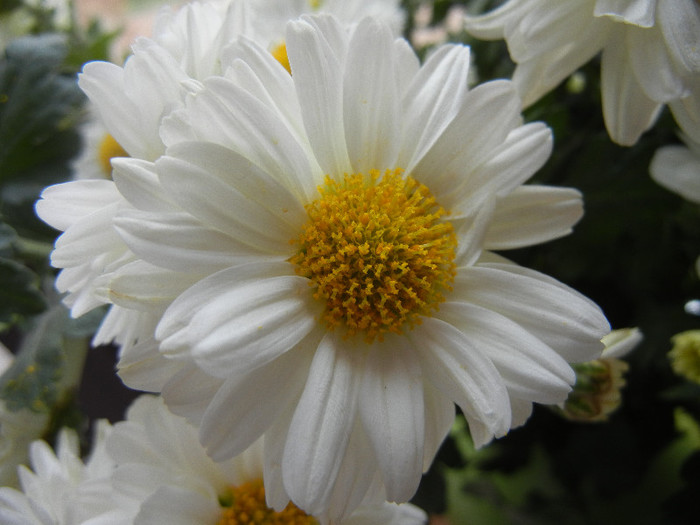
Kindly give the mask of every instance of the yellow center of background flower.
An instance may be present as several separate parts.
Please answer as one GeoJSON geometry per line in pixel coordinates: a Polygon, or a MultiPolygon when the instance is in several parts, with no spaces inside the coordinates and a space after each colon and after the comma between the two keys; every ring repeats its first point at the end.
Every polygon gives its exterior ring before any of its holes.
{"type": "Polygon", "coordinates": [[[98,158],[100,166],[107,178],[111,178],[112,169],[111,164],[111,159],[118,157],[129,157],[128,153],[123,148],[110,134],[106,134],[99,146],[98,151],[98,158]]]}
{"type": "Polygon", "coordinates": [[[291,74],[291,68],[289,60],[285,43],[283,42],[272,49],[271,53],[276,60],[291,74]]]}
{"type": "Polygon", "coordinates": [[[320,198],[306,206],[309,219],[300,237],[292,242],[300,244],[299,252],[289,260],[296,265],[297,273],[310,279],[316,287],[314,297],[326,304],[323,318],[329,328],[345,327],[347,337],[363,332],[366,343],[381,339],[386,332],[401,333],[404,328],[420,323],[420,316],[433,312],[444,299],[443,292],[449,290],[455,274],[454,256],[457,242],[452,225],[441,219],[447,212],[436,203],[428,188],[409,177],[403,177],[400,169],[389,170],[381,177],[378,171],[372,170],[368,176],[361,174],[346,175],[340,183],[327,176],[324,186],[319,188],[320,198]]]}
{"type": "Polygon", "coordinates": [[[307,515],[297,507],[291,503],[283,511],[277,512],[266,506],[264,486],[262,480],[256,480],[232,487],[228,493],[220,499],[223,509],[222,516],[217,525],[318,525],[318,521],[314,518],[307,515]]]}

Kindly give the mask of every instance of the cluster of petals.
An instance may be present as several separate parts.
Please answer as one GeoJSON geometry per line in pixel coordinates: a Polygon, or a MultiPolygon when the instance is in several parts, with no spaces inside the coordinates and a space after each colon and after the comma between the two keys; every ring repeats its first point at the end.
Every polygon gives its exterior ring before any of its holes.
{"type": "MultiPolygon", "coordinates": [[[[221,503],[230,489],[261,481],[263,473],[263,446],[258,441],[237,457],[218,463],[211,459],[198,441],[196,428],[169,412],[159,397],[144,395],[135,400],[126,414],[126,419],[111,426],[103,420],[99,422],[90,454],[86,461],[81,459],[77,435],[71,430],[64,429],[61,433],[55,451],[43,440],[34,441],[30,448],[31,469],[25,466],[20,467],[21,486],[19,490],[7,487],[0,488],[0,520],[5,525],[150,525],[164,523],[175,525],[196,525],[219,522],[226,509],[221,503]]],[[[411,504],[396,505],[380,501],[368,501],[357,509],[342,525],[420,525],[426,523],[426,514],[411,504]]],[[[270,512],[262,501],[260,510],[270,512]]]]}
{"type": "Polygon", "coordinates": [[[469,49],[461,46],[443,46],[422,67],[405,40],[395,40],[389,26],[367,19],[349,31],[333,17],[321,16],[290,22],[286,37],[292,76],[263,48],[244,38],[228,48],[229,65],[222,76],[210,77],[164,120],[159,132],[167,150],[154,163],[141,158],[113,160],[115,184],[129,205],[121,207],[114,221],[118,234],[138,259],[114,271],[108,287],[111,300],[122,308],[157,316],[158,353],[141,360],[123,356],[122,377],[145,389],[161,391],[170,408],[199,426],[201,442],[216,461],[234,456],[265,435],[265,484],[272,507],[283,508],[289,499],[308,512],[335,520],[346,519],[374,486],[390,501],[409,500],[453,421],[456,402],[467,417],[475,442],[482,444],[527,420],[533,403],[560,403],[575,379],[569,362],[595,358],[603,348],[599,340],[610,328],[595,304],[553,279],[515,265],[488,250],[524,247],[566,235],[583,212],[578,191],[522,184],[549,158],[552,134],[542,123],[522,124],[517,92],[507,80],[468,89],[469,49]],[[325,177],[395,167],[427,186],[448,213],[458,239],[455,283],[438,312],[401,334],[391,334],[370,344],[325,329],[310,281],[294,272],[292,243],[306,221],[305,205],[313,201],[325,177]]]}
{"type": "Polygon", "coordinates": [[[661,108],[668,104],[681,127],[697,129],[700,119],[700,6],[696,0],[562,0],[555,3],[545,0],[509,0],[498,8],[486,14],[466,17],[466,30],[479,38],[505,39],[512,59],[517,64],[513,78],[527,106],[535,102],[577,69],[601,52],[601,87],[604,119],[611,138],[622,145],[632,145],[655,122],[661,108]]]}
{"type": "MultiPolygon", "coordinates": [[[[67,294],[63,300],[76,318],[99,306],[109,304],[109,311],[93,341],[96,345],[116,342],[128,355],[130,347],[137,347],[133,354],[143,356],[153,352],[154,317],[115,306],[105,294],[105,286],[114,270],[134,260],[133,254],[113,228],[113,219],[117,209],[128,205],[112,181],[104,179],[96,151],[105,133],[109,133],[131,158],[153,161],[165,152],[165,146],[160,135],[160,126],[163,119],[182,105],[187,94],[196,89],[205,78],[221,74],[227,46],[240,37],[251,39],[268,48],[283,40],[285,21],[312,10],[314,3],[300,0],[284,2],[284,10],[262,0],[205,0],[188,3],[178,10],[163,9],[155,22],[152,38],[140,37],[132,45],[132,54],[123,66],[105,62],[87,63],[78,82],[90,101],[90,122],[86,127],[86,150],[76,164],[76,180],[46,188],[36,206],[37,214],[46,222],[62,232],[51,255],[52,265],[62,269],[56,280],[56,289],[67,294]]],[[[333,13],[349,24],[365,16],[372,16],[385,21],[396,34],[403,28],[403,13],[395,0],[378,0],[371,2],[330,0],[319,6],[318,11],[333,13]]]]}
{"type": "Polygon", "coordinates": [[[44,440],[35,440],[29,447],[29,459],[32,469],[23,465],[18,468],[20,488],[0,487],[0,522],[6,525],[66,525],[79,523],[104,524],[120,523],[125,509],[129,508],[127,500],[120,501],[111,488],[111,477],[115,464],[108,454],[105,445],[112,428],[102,420],[97,427],[92,451],[86,460],[81,459],[80,447],[77,435],[73,430],[63,429],[59,435],[55,452],[44,440]]]}
{"type": "Polygon", "coordinates": [[[291,500],[306,512],[335,523],[349,518],[368,496],[399,502],[410,500],[453,422],[455,403],[463,410],[477,446],[525,422],[534,403],[557,404],[565,399],[576,376],[568,363],[598,358],[609,326],[596,304],[554,279],[517,265],[492,252],[534,245],[566,235],[582,215],[581,196],[576,190],[524,184],[546,161],[552,149],[551,131],[541,123],[522,124],[520,99],[512,82],[499,81],[468,88],[469,48],[455,45],[440,46],[422,66],[406,41],[395,38],[392,26],[369,18],[348,27],[334,17],[318,15],[289,22],[284,36],[292,75],[271,55],[269,47],[243,35],[217,40],[218,58],[205,73],[191,70],[200,63],[172,47],[184,41],[201,51],[217,32],[202,34],[194,22],[176,27],[193,32],[163,42],[140,40],[124,68],[104,63],[87,64],[79,82],[114,137],[132,157],[113,160],[114,181],[78,181],[46,190],[37,210],[44,220],[66,232],[58,240],[52,264],[70,271],[69,300],[105,301],[114,305],[101,329],[123,343],[119,372],[128,385],[162,393],[168,407],[199,427],[199,440],[213,460],[221,462],[237,456],[262,437],[265,451],[263,468],[268,503],[280,510],[291,500]],[[396,168],[425,186],[446,211],[456,237],[454,282],[438,309],[412,326],[369,343],[329,329],[319,320],[323,306],[314,296],[313,282],[296,272],[294,244],[308,218],[305,207],[316,199],[324,178],[396,168]]]}

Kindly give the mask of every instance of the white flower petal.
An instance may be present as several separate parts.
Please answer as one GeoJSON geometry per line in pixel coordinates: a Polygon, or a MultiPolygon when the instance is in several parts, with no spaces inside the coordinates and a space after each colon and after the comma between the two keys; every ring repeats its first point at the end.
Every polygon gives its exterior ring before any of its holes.
{"type": "Polygon", "coordinates": [[[532,185],[519,187],[506,196],[498,200],[493,218],[484,241],[484,248],[490,250],[498,250],[518,248],[538,244],[562,237],[572,232],[573,225],[577,223],[583,215],[583,204],[580,192],[574,189],[532,185]]]}
{"type": "Polygon", "coordinates": [[[643,132],[647,130],[655,121],[662,106],[648,97],[639,85],[634,73],[630,62],[625,55],[625,43],[622,36],[616,34],[616,38],[607,45],[602,54],[601,73],[601,86],[604,118],[606,126],[612,140],[622,145],[629,146],[635,144],[643,132]]]}
{"type": "Polygon", "coordinates": [[[320,304],[312,299],[307,279],[294,275],[292,266],[286,262],[276,263],[256,263],[225,269],[200,281],[178,297],[166,311],[156,331],[156,338],[161,341],[161,349],[165,354],[184,359],[192,359],[206,372],[217,377],[226,377],[232,373],[247,373],[283,354],[304,338],[317,324],[320,304]]]}
{"type": "Polygon", "coordinates": [[[115,258],[123,251],[125,247],[115,229],[111,227],[111,222],[119,207],[120,202],[113,202],[94,212],[69,227],[57,240],[51,256],[51,262],[53,266],[63,268],[77,266],[98,258],[104,259],[108,254],[115,252],[115,258]]]}
{"type": "Polygon", "coordinates": [[[552,148],[552,132],[544,123],[534,122],[513,129],[499,146],[492,151],[490,156],[482,165],[474,167],[472,174],[460,185],[455,188],[453,197],[454,203],[450,210],[455,217],[469,215],[479,208],[485,200],[497,195],[503,195],[519,186],[540,169],[549,158],[552,148]]]}
{"type": "Polygon", "coordinates": [[[387,337],[383,343],[374,345],[369,351],[364,366],[364,374],[359,393],[359,414],[381,471],[388,501],[407,502],[415,493],[422,474],[425,429],[424,408],[421,368],[408,342],[402,337],[387,337]]]}
{"type": "MultiPolygon", "coordinates": [[[[299,137],[294,124],[287,120],[286,113],[269,104],[270,100],[260,99],[261,93],[251,93],[226,78],[213,77],[205,82],[205,89],[189,102],[188,124],[197,135],[197,141],[215,143],[232,150],[244,157],[282,184],[304,202],[313,194],[322,174],[310,151],[310,147],[306,138],[299,137]]],[[[294,112],[298,111],[295,103],[294,112]]]]}
{"type": "Polygon", "coordinates": [[[404,136],[398,164],[409,173],[413,172],[414,167],[439,138],[458,111],[467,92],[467,79],[470,61],[470,52],[468,47],[453,45],[446,45],[441,47],[431,55],[414,76],[404,95],[401,109],[404,115],[404,136]]]}
{"type": "Polygon", "coordinates": [[[504,140],[510,131],[521,124],[520,102],[513,83],[508,81],[493,81],[476,87],[467,93],[457,114],[441,135],[416,166],[410,175],[428,186],[441,204],[448,209],[452,208],[454,190],[470,171],[470,167],[479,166],[504,140]]]}
{"type": "Polygon", "coordinates": [[[202,277],[196,274],[170,271],[150,264],[141,260],[138,260],[124,265],[115,272],[109,283],[109,294],[113,303],[134,310],[149,311],[159,306],[163,309],[181,293],[202,277]]]}
{"type": "Polygon", "coordinates": [[[263,438],[264,446],[264,466],[263,475],[267,505],[277,511],[283,510],[288,504],[290,500],[283,483],[282,474],[282,464],[285,445],[289,426],[291,422],[293,411],[289,410],[281,412],[280,416],[273,422],[263,438]]]}
{"type": "Polygon", "coordinates": [[[342,348],[346,344],[337,334],[329,333],[323,339],[317,349],[310,368],[307,382],[294,414],[289,430],[283,458],[283,478],[285,487],[292,500],[309,514],[318,515],[325,513],[346,452],[357,409],[357,392],[359,380],[351,353],[342,348]]]}
{"type": "Polygon", "coordinates": [[[354,172],[367,174],[371,169],[383,170],[394,167],[398,150],[400,134],[399,96],[400,90],[395,78],[393,36],[388,26],[377,23],[363,23],[358,26],[351,39],[345,72],[343,91],[343,104],[345,131],[348,155],[352,163],[354,172]],[[369,52],[378,58],[370,62],[366,60],[369,52]]]}
{"type": "Polygon", "coordinates": [[[655,15],[657,2],[651,2],[648,0],[596,0],[595,4],[594,15],[597,17],[604,16],[608,16],[618,21],[636,25],[647,28],[653,26],[655,22],[655,15]]]}
{"type": "Polygon", "coordinates": [[[114,218],[114,226],[123,240],[136,255],[152,264],[175,271],[204,275],[231,266],[259,260],[287,259],[288,254],[275,256],[261,253],[248,244],[244,244],[224,233],[207,227],[190,215],[183,212],[161,213],[144,212],[134,209],[123,209],[120,215],[114,218]]]}
{"type": "Polygon", "coordinates": [[[156,166],[164,187],[180,205],[206,224],[266,252],[279,253],[288,249],[290,240],[296,236],[307,218],[303,205],[285,187],[245,158],[219,145],[207,143],[182,143],[170,148],[167,155],[157,161],[156,166]],[[192,191],[195,180],[199,191],[192,191]]]}
{"type": "MultiPolygon", "coordinates": [[[[337,29],[326,34],[319,31],[306,17],[289,23],[287,27],[287,46],[294,84],[301,108],[306,131],[317,160],[324,173],[338,176],[344,173],[352,173],[352,167],[346,146],[343,119],[343,70],[339,58],[336,54],[337,47],[333,48],[327,39],[331,37],[337,29]]],[[[330,21],[323,18],[324,26],[330,21]]]]}
{"type": "Polygon", "coordinates": [[[422,324],[414,328],[408,335],[421,358],[422,367],[428,378],[436,388],[460,407],[464,413],[482,422],[492,436],[503,436],[509,428],[511,417],[507,391],[502,378],[493,364],[482,351],[473,345],[468,335],[460,331],[455,327],[437,318],[427,317],[422,320],[422,324]]]}
{"type": "Polygon", "coordinates": [[[563,358],[539,339],[516,323],[497,313],[472,304],[448,302],[442,304],[439,314],[440,318],[452,324],[469,337],[473,345],[493,362],[501,375],[510,393],[522,398],[541,403],[552,404],[562,402],[566,397],[576,379],[574,371],[563,358]]]}
{"type": "Polygon", "coordinates": [[[426,381],[423,385],[424,394],[425,418],[425,430],[423,471],[426,472],[430,467],[437,453],[448,434],[455,420],[455,406],[452,400],[446,397],[436,388],[431,383],[426,381]]]}
{"type": "Polygon", "coordinates": [[[512,412],[512,420],[511,422],[512,428],[516,428],[525,424],[531,415],[533,410],[533,403],[528,400],[519,399],[513,396],[511,396],[510,400],[512,412]]]}
{"type": "Polygon", "coordinates": [[[36,203],[35,208],[38,216],[46,223],[63,232],[78,221],[103,208],[121,200],[119,193],[112,181],[104,180],[80,180],[55,185],[48,187],[42,191],[40,200],[36,203]]]}
{"type": "Polygon", "coordinates": [[[112,160],[113,166],[113,176],[114,182],[120,193],[132,206],[140,210],[158,212],[172,212],[177,210],[174,203],[167,196],[160,183],[154,163],[132,158],[117,158],[112,160]]]}
{"type": "Polygon", "coordinates": [[[683,146],[665,146],[656,151],[649,167],[652,178],[663,187],[672,191],[693,202],[700,204],[700,156],[683,146]]]}
{"type": "Polygon", "coordinates": [[[267,430],[283,411],[291,411],[301,392],[310,361],[309,353],[293,350],[247,374],[238,374],[226,379],[209,404],[200,425],[199,433],[200,441],[214,461],[220,462],[238,455],[246,449],[267,430]],[[245,398],[256,402],[245,402],[245,398]]]}
{"type": "Polygon", "coordinates": [[[589,299],[559,282],[540,273],[516,265],[499,263],[481,263],[458,272],[451,297],[459,297],[461,301],[468,301],[499,313],[511,319],[540,339],[569,362],[580,362],[595,359],[600,356],[602,349],[601,338],[610,331],[609,324],[598,307],[589,299]]]}
{"type": "Polygon", "coordinates": [[[646,29],[633,27],[626,30],[627,57],[635,77],[646,96],[658,103],[665,103],[679,98],[687,94],[682,76],[678,73],[668,49],[661,30],[657,27],[646,29]]]}
{"type": "Polygon", "coordinates": [[[224,61],[227,56],[232,65],[226,70],[225,77],[231,79],[239,86],[284,116],[284,121],[288,124],[289,128],[300,141],[305,136],[301,114],[301,110],[295,95],[292,78],[287,71],[271,53],[245,38],[239,38],[230,45],[224,52],[224,61]]]}
{"type": "Polygon", "coordinates": [[[138,514],[134,520],[134,525],[149,525],[155,523],[166,523],[174,525],[190,525],[194,523],[214,523],[220,518],[221,510],[215,498],[210,496],[197,493],[187,488],[178,487],[174,485],[160,487],[148,498],[143,503],[138,514]]]}
{"type": "Polygon", "coordinates": [[[207,407],[225,380],[206,374],[194,365],[184,366],[178,373],[172,375],[170,380],[162,387],[162,396],[170,411],[175,414],[184,417],[193,425],[199,427],[207,407]]]}
{"type": "Polygon", "coordinates": [[[697,1],[689,0],[660,0],[658,4],[658,18],[657,22],[662,32],[665,43],[674,63],[681,68],[680,74],[700,74],[700,48],[698,35],[700,35],[700,6],[697,1]]]}
{"type": "Polygon", "coordinates": [[[372,447],[369,441],[360,421],[356,420],[351,433],[345,455],[337,476],[329,502],[329,510],[328,514],[332,523],[341,523],[345,524],[347,519],[355,514],[354,510],[361,504],[367,504],[368,499],[368,492],[372,487],[372,483],[377,473],[377,460],[372,453],[372,447]]]}
{"type": "Polygon", "coordinates": [[[503,38],[506,21],[511,20],[519,20],[532,6],[522,2],[507,1],[499,6],[495,9],[479,16],[465,16],[465,29],[470,33],[478,38],[490,40],[503,38]]]}

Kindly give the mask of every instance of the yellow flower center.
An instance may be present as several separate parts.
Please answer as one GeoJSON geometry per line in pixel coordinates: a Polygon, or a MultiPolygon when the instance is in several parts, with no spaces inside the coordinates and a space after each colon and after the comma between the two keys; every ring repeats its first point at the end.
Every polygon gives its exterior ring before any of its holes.
{"type": "Polygon", "coordinates": [[[217,525],[318,525],[318,520],[306,514],[291,502],[283,511],[277,512],[267,507],[265,499],[263,480],[256,480],[231,488],[228,493],[219,499],[223,509],[222,515],[217,525]]]}
{"type": "Polygon", "coordinates": [[[291,68],[288,56],[287,54],[286,43],[282,42],[276,46],[272,49],[271,53],[276,60],[291,74],[291,68]]]}
{"type": "Polygon", "coordinates": [[[112,169],[110,159],[117,157],[129,157],[128,153],[123,148],[110,134],[106,134],[98,148],[98,158],[100,166],[107,178],[111,178],[112,169]]]}
{"type": "Polygon", "coordinates": [[[314,297],[325,304],[323,319],[329,328],[344,327],[348,337],[361,332],[368,343],[376,339],[381,341],[386,332],[401,333],[404,328],[420,323],[420,316],[433,312],[444,299],[443,293],[450,289],[455,273],[454,257],[457,243],[452,224],[441,219],[447,213],[438,205],[428,189],[410,177],[403,177],[401,169],[389,170],[381,177],[377,170],[371,170],[369,177],[362,174],[346,175],[340,183],[327,176],[323,187],[319,187],[320,197],[305,207],[309,218],[300,237],[291,242],[300,244],[298,253],[290,259],[299,275],[309,278],[316,287],[314,297]]]}

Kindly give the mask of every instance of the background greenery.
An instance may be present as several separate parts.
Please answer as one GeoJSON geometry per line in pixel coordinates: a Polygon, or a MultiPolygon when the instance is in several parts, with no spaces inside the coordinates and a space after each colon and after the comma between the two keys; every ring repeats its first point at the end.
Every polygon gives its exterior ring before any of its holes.
{"type": "MultiPolygon", "coordinates": [[[[678,142],[675,125],[667,111],[634,147],[623,148],[609,141],[600,110],[599,65],[596,59],[526,112],[525,119],[546,121],[555,133],[555,153],[533,181],[578,188],[584,195],[586,214],[571,236],[548,244],[504,254],[522,264],[549,274],[589,296],[602,307],[614,328],[639,326],[646,339],[628,358],[627,384],[620,409],[605,423],[576,423],[564,419],[545,407],[537,407],[529,423],[481,450],[474,451],[463,421],[459,419],[431,470],[426,475],[414,501],[432,514],[448,515],[452,525],[495,524],[687,524],[699,522],[697,497],[700,487],[700,387],[672,373],[667,355],[673,334],[700,327],[700,318],[684,311],[687,301],[700,297],[700,283],[693,264],[700,253],[700,208],[654,184],[648,174],[649,161],[658,147],[678,142]]],[[[0,380],[0,397],[8,409],[50,414],[50,424],[43,436],[50,441],[61,424],[73,426],[86,435],[92,417],[118,419],[132,394],[121,387],[112,370],[114,349],[103,348],[87,352],[89,339],[104,312],[98,311],[77,321],[70,319],[53,290],[54,273],[48,258],[57,233],[36,218],[32,207],[43,187],[71,178],[71,163],[81,148],[77,125],[82,121],[84,98],[74,80],[84,61],[106,58],[114,33],[105,31],[97,20],[85,28],[73,23],[58,28],[50,7],[24,7],[20,1],[0,1],[0,31],[5,31],[21,10],[22,33],[9,40],[0,57],[0,340],[19,356],[0,380]]],[[[503,42],[478,42],[459,31],[447,34],[447,39],[472,45],[479,81],[509,76],[513,68],[503,42]]],[[[454,2],[436,0],[428,27],[440,27],[451,8],[463,6],[476,13],[496,3],[485,0],[454,2]]],[[[417,0],[404,0],[409,15],[406,36],[421,28],[412,17],[420,5],[417,0]]]]}

